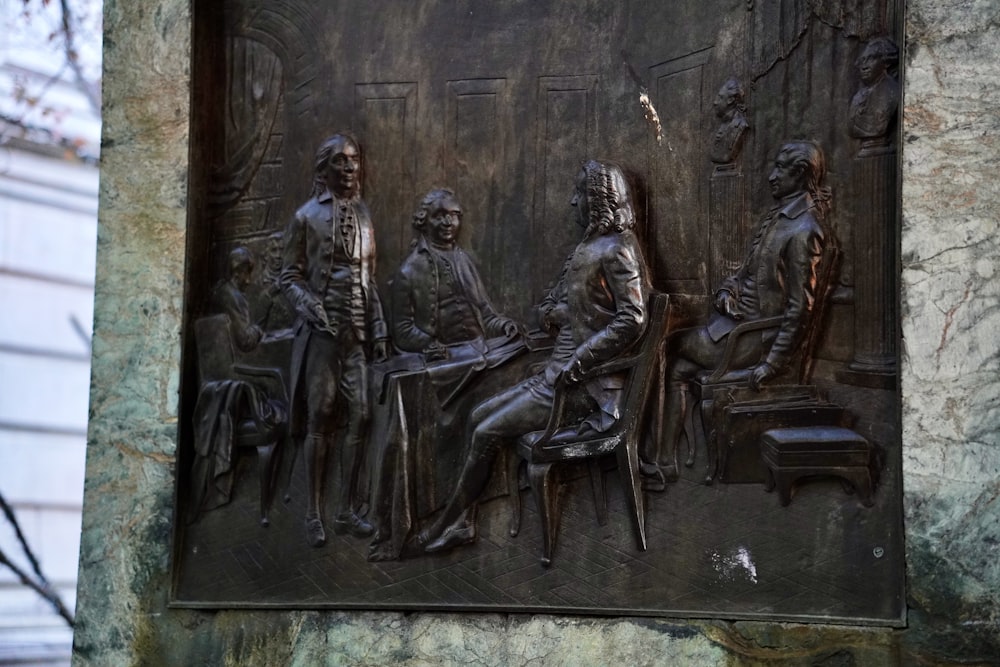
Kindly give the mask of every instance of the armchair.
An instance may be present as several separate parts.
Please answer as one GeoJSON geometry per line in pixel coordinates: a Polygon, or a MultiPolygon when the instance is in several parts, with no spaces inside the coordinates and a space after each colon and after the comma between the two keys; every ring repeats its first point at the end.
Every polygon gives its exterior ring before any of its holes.
{"type": "Polygon", "coordinates": [[[195,330],[200,386],[194,417],[194,435],[196,455],[191,474],[191,521],[196,520],[202,512],[229,503],[235,476],[236,462],[239,449],[253,448],[257,451],[260,491],[260,524],[265,527],[269,525],[268,512],[272,498],[277,466],[276,450],[285,437],[288,427],[288,399],[282,374],[278,369],[253,366],[236,363],[228,315],[214,315],[196,320],[195,330]]]}
{"type": "MultiPolygon", "coordinates": [[[[645,551],[646,544],[644,503],[639,475],[639,445],[653,387],[662,393],[662,341],[666,326],[667,294],[655,292],[649,296],[649,323],[645,333],[631,355],[613,360],[592,369],[587,376],[592,377],[628,370],[621,418],[606,432],[575,437],[575,425],[570,432],[562,422],[567,386],[562,382],[557,383],[552,409],[546,429],[525,434],[517,442],[515,465],[521,460],[526,461],[529,481],[542,521],[543,547],[542,564],[548,566],[552,561],[559,521],[558,484],[555,478],[556,465],[585,460],[589,465],[599,522],[603,523],[606,513],[603,479],[598,459],[606,455],[615,454],[638,548],[645,551]]],[[[520,521],[520,506],[515,504],[515,515],[512,521],[511,533],[516,535],[520,521]]]]}

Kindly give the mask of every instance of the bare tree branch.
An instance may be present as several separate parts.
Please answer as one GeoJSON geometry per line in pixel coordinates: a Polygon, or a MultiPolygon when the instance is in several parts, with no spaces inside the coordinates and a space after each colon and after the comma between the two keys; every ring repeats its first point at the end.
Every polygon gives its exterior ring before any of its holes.
{"type": "Polygon", "coordinates": [[[8,567],[16,574],[22,583],[30,588],[50,603],[56,611],[66,622],[72,629],[75,625],[75,620],[72,614],[64,604],[56,591],[48,584],[40,584],[36,582],[6,556],[6,554],[0,548],[0,564],[8,567]]]}
{"type": "Polygon", "coordinates": [[[86,79],[79,64],[78,52],[76,52],[73,14],[68,0],[60,0],[60,5],[62,16],[62,28],[64,35],[64,49],[67,63],[73,72],[76,85],[86,97],[93,112],[99,116],[101,112],[101,104],[99,92],[95,90],[94,84],[86,79]]]}
{"type": "Polygon", "coordinates": [[[11,569],[19,578],[23,584],[29,587],[53,605],[56,611],[68,624],[72,628],[76,622],[73,615],[64,604],[58,593],[51,585],[42,572],[39,562],[28,544],[13,510],[0,493],[0,508],[14,529],[17,538],[37,578],[37,582],[17,565],[0,549],[0,565],[4,565],[11,569]]]}

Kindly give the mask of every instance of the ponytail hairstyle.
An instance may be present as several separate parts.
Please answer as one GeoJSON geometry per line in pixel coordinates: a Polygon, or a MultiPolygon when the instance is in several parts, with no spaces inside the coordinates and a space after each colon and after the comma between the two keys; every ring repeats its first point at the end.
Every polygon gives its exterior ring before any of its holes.
{"type": "Polygon", "coordinates": [[[777,155],[786,155],[790,157],[794,165],[802,170],[805,188],[812,198],[821,218],[826,219],[832,207],[832,191],[824,185],[827,167],[824,154],[818,143],[814,141],[797,140],[783,144],[777,155]]]}
{"type": "Polygon", "coordinates": [[[735,77],[730,77],[723,86],[723,89],[732,97],[734,106],[737,110],[744,114],[748,111],[745,100],[745,90],[740,80],[735,77]]]}
{"type": "Polygon", "coordinates": [[[361,149],[359,142],[353,135],[345,131],[340,131],[326,139],[318,148],[315,156],[313,185],[311,196],[317,197],[327,190],[326,172],[332,158],[343,150],[344,146],[349,143],[354,145],[358,152],[360,161],[361,149]]]}

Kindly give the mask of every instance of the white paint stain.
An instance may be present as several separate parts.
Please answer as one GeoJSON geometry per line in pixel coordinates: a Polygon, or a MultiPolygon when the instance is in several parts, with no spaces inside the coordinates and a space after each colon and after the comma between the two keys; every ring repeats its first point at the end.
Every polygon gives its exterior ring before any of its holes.
{"type": "Polygon", "coordinates": [[[648,123],[653,127],[657,144],[662,144],[662,125],[658,113],[652,103],[646,90],[642,88],[639,98],[640,104],[643,109],[644,115],[648,123]]]}
{"type": "Polygon", "coordinates": [[[712,552],[711,557],[713,568],[719,573],[720,577],[733,582],[739,578],[747,580],[754,584],[758,583],[756,567],[748,550],[741,545],[738,549],[725,555],[718,552],[712,552]]]}

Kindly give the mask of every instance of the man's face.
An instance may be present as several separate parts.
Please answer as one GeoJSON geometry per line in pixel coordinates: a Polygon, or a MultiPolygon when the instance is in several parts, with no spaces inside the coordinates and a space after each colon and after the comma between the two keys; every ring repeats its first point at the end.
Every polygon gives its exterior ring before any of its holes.
{"type": "Polygon", "coordinates": [[[235,268],[233,276],[235,283],[239,290],[244,291],[249,287],[251,280],[253,269],[253,263],[242,263],[235,268]]]}
{"type": "Polygon", "coordinates": [[[436,207],[432,210],[428,220],[428,232],[433,243],[449,246],[455,242],[461,224],[462,210],[458,202],[453,197],[446,197],[439,201],[436,207]]]}
{"type": "Polygon", "coordinates": [[[326,177],[328,186],[333,193],[339,196],[346,196],[355,194],[359,186],[360,166],[361,168],[359,148],[351,141],[344,141],[339,151],[333,154],[328,165],[326,177]]]}
{"type": "Polygon", "coordinates": [[[283,262],[283,239],[280,237],[274,237],[269,240],[267,255],[267,260],[268,267],[272,270],[280,270],[283,262]]]}
{"type": "Polygon", "coordinates": [[[799,166],[795,165],[793,156],[787,153],[780,153],[776,158],[774,167],[768,178],[774,199],[781,199],[801,191],[804,187],[803,169],[799,166]]]}
{"type": "Polygon", "coordinates": [[[717,117],[721,118],[725,117],[726,113],[734,106],[734,95],[732,90],[728,85],[724,85],[717,94],[713,104],[713,109],[717,117]]]}
{"type": "Polygon", "coordinates": [[[577,216],[577,222],[580,226],[585,228],[589,225],[590,217],[589,203],[587,189],[587,176],[585,171],[581,169],[576,176],[573,196],[570,201],[570,205],[576,208],[577,216]]]}
{"type": "Polygon", "coordinates": [[[872,47],[866,47],[856,62],[862,82],[868,86],[879,80],[886,71],[886,67],[882,58],[876,54],[872,47]]]}

